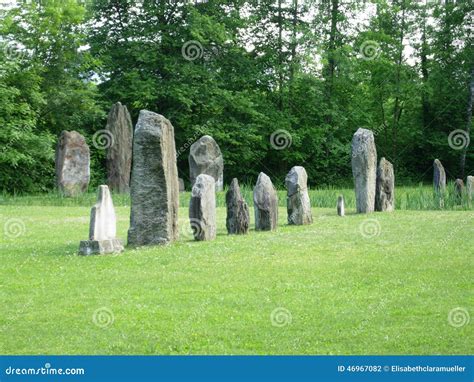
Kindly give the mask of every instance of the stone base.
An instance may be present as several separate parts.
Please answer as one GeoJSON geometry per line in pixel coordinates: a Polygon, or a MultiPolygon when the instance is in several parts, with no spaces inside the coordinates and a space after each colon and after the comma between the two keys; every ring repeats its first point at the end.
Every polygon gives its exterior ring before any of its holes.
{"type": "Polygon", "coordinates": [[[79,255],[91,255],[98,254],[119,253],[123,251],[124,247],[119,239],[109,239],[107,240],[94,240],[82,241],[80,242],[79,255]]]}

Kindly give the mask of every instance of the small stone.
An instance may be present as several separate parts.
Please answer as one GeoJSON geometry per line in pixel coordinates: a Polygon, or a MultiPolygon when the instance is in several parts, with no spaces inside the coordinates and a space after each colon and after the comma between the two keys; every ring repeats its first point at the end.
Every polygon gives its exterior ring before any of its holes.
{"type": "Polygon", "coordinates": [[[123,251],[123,245],[116,237],[116,217],[112,199],[109,190],[108,186],[104,185],[99,186],[97,202],[91,209],[90,219],[89,240],[80,242],[79,254],[84,255],[112,253],[117,253],[123,251]]]}
{"type": "Polygon", "coordinates": [[[182,178],[178,178],[179,188],[179,192],[185,192],[185,188],[184,181],[182,178]]]}
{"type": "Polygon", "coordinates": [[[433,180],[434,186],[434,190],[438,193],[444,193],[444,192],[446,188],[446,174],[443,166],[439,160],[435,158],[433,165],[434,169],[433,180]]]}
{"type": "Polygon", "coordinates": [[[337,201],[337,212],[338,216],[342,216],[341,217],[345,216],[345,210],[344,197],[341,195],[339,195],[337,201]]]}
{"type": "Polygon", "coordinates": [[[192,189],[189,211],[190,222],[195,240],[202,241],[212,240],[216,238],[216,216],[215,181],[212,176],[204,174],[200,174],[196,179],[195,183],[192,189]]]}
{"type": "Polygon", "coordinates": [[[230,187],[226,194],[226,201],[227,211],[226,226],[229,234],[245,234],[248,232],[250,219],[248,206],[241,194],[241,193],[238,181],[235,177],[231,183],[230,187]]]}
{"type": "Polygon", "coordinates": [[[222,153],[216,141],[210,135],[205,135],[193,144],[191,145],[189,157],[190,178],[192,186],[193,186],[198,175],[205,174],[212,176],[215,180],[216,184],[216,191],[223,191],[223,171],[224,165],[222,153]]]}
{"type": "Polygon", "coordinates": [[[370,130],[359,128],[353,137],[352,144],[352,169],[354,181],[356,198],[356,209],[358,213],[366,213],[374,211],[375,203],[376,178],[377,156],[373,133],[370,130]]]}
{"type": "Polygon", "coordinates": [[[395,183],[393,165],[382,156],[377,169],[376,192],[375,203],[375,207],[376,211],[386,211],[390,212],[394,210],[395,205],[394,196],[394,187],[395,183]]]}
{"type": "Polygon", "coordinates": [[[62,131],[56,148],[55,163],[56,183],[60,192],[66,196],[73,197],[87,191],[90,178],[90,151],[85,139],[82,135],[75,131],[62,131]]]}
{"type": "Polygon", "coordinates": [[[469,175],[468,177],[467,175],[466,186],[466,191],[468,199],[468,200],[472,200],[474,195],[474,176],[469,175]]]}
{"type": "Polygon", "coordinates": [[[178,226],[179,192],[174,134],[174,129],[170,121],[161,115],[145,110],[141,110],[135,130],[133,145],[133,164],[131,180],[131,203],[130,226],[128,233],[128,244],[133,246],[166,244],[178,239],[178,226]]]}
{"type": "Polygon", "coordinates": [[[107,148],[106,166],[107,170],[107,182],[111,190],[121,193],[128,193],[129,191],[132,156],[133,127],[131,118],[126,106],[118,102],[112,106],[109,113],[106,128],[109,133],[109,144],[107,148]]]}
{"type": "Polygon", "coordinates": [[[258,231],[274,230],[277,228],[278,218],[278,198],[277,193],[269,177],[265,173],[261,172],[258,177],[253,193],[255,216],[255,229],[258,231]]]}
{"type": "Polygon", "coordinates": [[[294,166],[287,175],[285,179],[285,183],[287,190],[287,202],[288,224],[291,225],[305,225],[313,223],[310,200],[307,187],[307,173],[303,166],[294,166]]]}
{"type": "Polygon", "coordinates": [[[463,180],[461,179],[456,179],[454,185],[454,193],[456,201],[459,203],[463,200],[462,199],[465,189],[465,186],[463,180]]]}

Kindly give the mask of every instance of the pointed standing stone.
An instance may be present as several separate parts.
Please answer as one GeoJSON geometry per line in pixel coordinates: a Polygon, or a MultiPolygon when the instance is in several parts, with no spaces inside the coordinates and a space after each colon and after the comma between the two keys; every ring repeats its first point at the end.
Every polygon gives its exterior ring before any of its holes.
{"type": "Polygon", "coordinates": [[[444,193],[444,192],[446,188],[446,174],[443,166],[439,160],[435,159],[433,164],[434,170],[433,179],[435,192],[440,193],[444,193]]]}
{"type": "Polygon", "coordinates": [[[135,130],[133,144],[133,164],[131,180],[131,203],[130,226],[128,233],[128,244],[133,246],[166,244],[178,239],[178,224],[179,192],[174,134],[174,129],[169,120],[158,114],[145,110],[141,110],[135,130]]]}
{"type": "Polygon", "coordinates": [[[269,177],[261,171],[258,177],[253,193],[255,216],[255,229],[258,231],[273,230],[277,228],[278,220],[278,197],[275,189],[269,177]]]}
{"type": "Polygon", "coordinates": [[[216,208],[215,181],[213,177],[205,174],[200,174],[196,179],[195,183],[192,189],[189,211],[189,217],[195,240],[202,241],[212,240],[216,238],[216,208]]]}
{"type": "Polygon", "coordinates": [[[337,200],[337,212],[338,216],[342,216],[341,217],[345,216],[345,212],[344,197],[341,195],[340,195],[337,200]]]}
{"type": "Polygon", "coordinates": [[[56,148],[55,163],[56,181],[59,191],[66,196],[76,196],[86,191],[88,187],[90,178],[90,151],[84,137],[76,131],[62,131],[56,148]]]}
{"type": "Polygon", "coordinates": [[[130,177],[132,156],[132,150],[133,128],[130,115],[126,107],[119,102],[112,106],[109,113],[107,122],[106,129],[110,134],[110,144],[107,150],[106,166],[107,170],[107,182],[111,190],[116,192],[125,193],[129,192],[130,177]]]}
{"type": "Polygon", "coordinates": [[[471,201],[473,199],[474,191],[474,176],[469,175],[468,177],[467,175],[466,186],[466,191],[468,199],[469,200],[471,201]]]}
{"type": "Polygon", "coordinates": [[[287,202],[288,224],[291,225],[304,225],[313,223],[310,201],[307,186],[307,174],[303,166],[294,166],[287,175],[285,179],[285,183],[287,190],[287,202]]]}
{"type": "Polygon", "coordinates": [[[226,194],[226,199],[227,213],[226,224],[227,230],[229,234],[246,234],[248,231],[250,219],[248,206],[241,194],[240,188],[238,182],[238,181],[235,177],[231,183],[230,187],[226,194]]]}
{"type": "Polygon", "coordinates": [[[383,157],[382,157],[379,163],[377,170],[376,190],[375,207],[376,211],[386,211],[390,212],[394,210],[395,205],[394,194],[394,182],[395,184],[393,165],[383,157]]]}
{"type": "Polygon", "coordinates": [[[223,187],[223,170],[224,166],[223,157],[220,149],[215,140],[210,135],[205,135],[193,144],[190,149],[189,160],[190,175],[191,185],[193,186],[198,175],[205,174],[212,176],[215,180],[216,184],[216,191],[222,191],[223,187]]]}
{"type": "Polygon", "coordinates": [[[377,154],[373,134],[370,130],[359,128],[353,137],[352,144],[352,169],[355,187],[356,201],[356,208],[358,213],[366,213],[374,211],[375,203],[376,174],[377,160],[377,154]]]}
{"type": "Polygon", "coordinates": [[[109,190],[108,186],[104,185],[99,186],[97,202],[91,209],[90,219],[89,240],[80,242],[79,254],[84,255],[114,253],[121,252],[124,248],[120,241],[116,237],[116,217],[112,199],[109,190]]]}

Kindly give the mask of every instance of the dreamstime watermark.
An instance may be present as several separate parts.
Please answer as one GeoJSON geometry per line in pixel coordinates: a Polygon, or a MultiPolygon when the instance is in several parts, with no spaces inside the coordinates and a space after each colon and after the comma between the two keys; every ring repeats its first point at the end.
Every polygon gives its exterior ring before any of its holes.
{"type": "Polygon", "coordinates": [[[292,145],[292,137],[290,133],[286,130],[282,129],[278,129],[273,132],[270,137],[270,145],[276,150],[282,150],[288,148],[292,145]]]}
{"type": "Polygon", "coordinates": [[[378,220],[373,218],[368,218],[361,222],[360,226],[359,227],[360,232],[364,238],[366,238],[370,239],[380,235],[381,231],[381,226],[378,220]]]}
{"type": "Polygon", "coordinates": [[[189,147],[195,142],[196,142],[199,136],[205,134],[205,131],[203,127],[198,127],[196,132],[194,133],[193,137],[188,138],[186,142],[176,151],[176,156],[177,158],[185,152],[186,152],[189,147]]]}
{"type": "Polygon", "coordinates": [[[278,307],[272,311],[270,315],[270,319],[272,326],[279,327],[283,327],[292,323],[292,316],[290,311],[282,307],[278,307]]]}
{"type": "Polygon", "coordinates": [[[455,150],[462,150],[468,147],[470,143],[470,139],[469,134],[465,131],[461,129],[456,129],[451,132],[448,137],[448,143],[451,148],[455,150]]]}
{"type": "Polygon", "coordinates": [[[9,218],[4,224],[4,235],[6,238],[15,239],[23,235],[26,231],[26,227],[24,221],[18,218],[9,218]]]}
{"type": "Polygon", "coordinates": [[[189,40],[191,41],[186,41],[183,45],[181,51],[183,58],[188,61],[193,61],[197,59],[202,58],[204,53],[204,49],[202,45],[199,41],[195,40],[189,40]]]}
{"type": "Polygon", "coordinates": [[[359,48],[359,52],[361,56],[364,60],[372,60],[376,59],[380,56],[381,52],[381,48],[379,43],[375,41],[371,40],[366,40],[361,44],[359,48]]]}
{"type": "Polygon", "coordinates": [[[109,309],[105,307],[102,307],[94,311],[92,318],[92,322],[97,326],[101,328],[106,328],[114,323],[115,318],[113,312],[109,309]]]}
{"type": "Polygon", "coordinates": [[[469,324],[470,320],[470,315],[466,308],[459,307],[452,309],[448,314],[448,324],[456,328],[459,328],[469,324]]]}
{"type": "Polygon", "coordinates": [[[114,144],[114,135],[108,130],[103,129],[95,132],[92,138],[93,144],[93,145],[96,149],[103,150],[107,149],[113,146],[114,144]]]}
{"type": "Polygon", "coordinates": [[[181,225],[180,233],[180,237],[191,240],[197,237],[201,236],[201,235],[203,231],[203,225],[201,221],[201,220],[195,218],[191,218],[190,217],[189,222],[184,222],[181,225]]]}
{"type": "Polygon", "coordinates": [[[19,43],[12,41],[10,41],[8,42],[1,43],[3,51],[7,60],[16,61],[22,59],[26,54],[26,50],[21,48],[19,43]]]}

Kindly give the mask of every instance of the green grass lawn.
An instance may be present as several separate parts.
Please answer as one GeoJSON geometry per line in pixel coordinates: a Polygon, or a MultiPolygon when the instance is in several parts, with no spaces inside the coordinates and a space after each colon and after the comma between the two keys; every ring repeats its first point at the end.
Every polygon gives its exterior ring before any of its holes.
{"type": "MultiPolygon", "coordinates": [[[[117,256],[77,256],[79,241],[87,238],[90,207],[68,206],[24,206],[12,204],[0,207],[3,232],[1,244],[1,283],[0,350],[2,354],[465,354],[473,352],[473,323],[466,314],[473,316],[474,211],[400,211],[357,216],[350,211],[344,219],[336,216],[335,208],[314,208],[314,225],[297,227],[286,225],[286,209],[280,208],[280,226],[276,232],[251,232],[246,236],[227,236],[225,229],[225,208],[218,207],[218,238],[211,242],[193,242],[187,227],[187,208],[180,208],[180,222],[183,227],[180,241],[169,246],[129,249],[117,256]],[[21,235],[13,238],[15,225],[18,221],[21,235]]],[[[129,207],[117,207],[119,237],[125,240],[128,227],[129,207]]]]}

